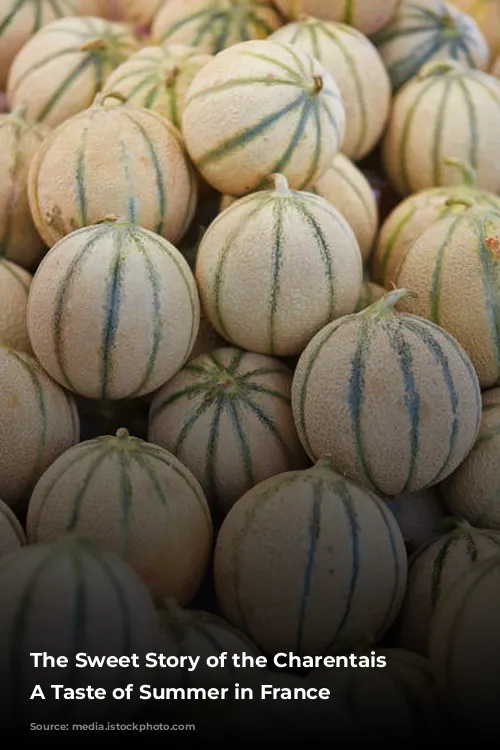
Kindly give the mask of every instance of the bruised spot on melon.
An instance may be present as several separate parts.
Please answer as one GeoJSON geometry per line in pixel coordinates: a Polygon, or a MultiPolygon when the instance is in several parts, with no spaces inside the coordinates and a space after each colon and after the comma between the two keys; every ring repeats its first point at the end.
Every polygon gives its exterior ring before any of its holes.
{"type": "Polygon", "coordinates": [[[500,258],[500,239],[497,235],[497,237],[491,237],[486,239],[485,243],[492,253],[494,255],[498,258],[500,258]]]}

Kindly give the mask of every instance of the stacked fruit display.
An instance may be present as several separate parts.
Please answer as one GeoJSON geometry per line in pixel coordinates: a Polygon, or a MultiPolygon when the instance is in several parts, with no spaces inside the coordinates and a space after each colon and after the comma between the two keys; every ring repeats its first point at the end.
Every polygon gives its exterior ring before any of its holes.
{"type": "MultiPolygon", "coordinates": [[[[29,702],[33,684],[122,688],[130,682],[177,686],[256,684],[329,687],[333,695],[327,706],[251,705],[252,727],[260,732],[283,725],[297,736],[344,729],[349,736],[429,737],[451,732],[492,735],[500,683],[500,75],[498,40],[491,27],[498,3],[445,3],[440,0],[183,0],[110,2],[9,0],[0,6],[0,88],[4,90],[0,129],[0,691],[4,715],[58,714],[61,704],[29,702]],[[35,676],[29,654],[38,650],[60,654],[216,654],[374,655],[386,656],[386,668],[319,667],[303,672],[220,669],[194,672],[48,669],[35,676]]],[[[190,720],[248,726],[240,705],[189,705],[190,720]]],[[[138,701],[65,708],[74,719],[147,713],[138,701]]]]}

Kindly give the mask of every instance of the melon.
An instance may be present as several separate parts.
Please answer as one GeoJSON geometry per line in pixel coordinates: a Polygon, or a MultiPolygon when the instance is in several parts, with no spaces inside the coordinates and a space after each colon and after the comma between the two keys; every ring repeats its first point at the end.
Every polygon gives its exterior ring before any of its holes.
{"type": "Polygon", "coordinates": [[[385,666],[366,667],[339,664],[337,668],[317,668],[307,679],[308,683],[330,689],[331,693],[330,701],[346,712],[351,718],[356,737],[367,739],[382,738],[403,741],[412,741],[432,737],[439,725],[437,696],[431,666],[426,658],[402,648],[379,648],[369,653],[362,650],[356,655],[358,659],[385,660],[385,666]]]}
{"type": "Polygon", "coordinates": [[[32,278],[30,273],[10,261],[0,258],[0,344],[28,353],[32,352],[27,329],[27,314],[28,294],[32,278]]]}
{"type": "Polygon", "coordinates": [[[365,281],[362,285],[361,292],[355,312],[358,312],[365,309],[384,296],[386,292],[384,288],[370,281],[365,281]]]}
{"type": "Polygon", "coordinates": [[[163,116],[179,129],[187,90],[198,71],[212,59],[210,55],[202,54],[195,48],[184,45],[173,45],[169,47],[147,46],[134,54],[108,77],[103,89],[103,93],[118,93],[131,105],[152,110],[163,116]]]}
{"type": "Polygon", "coordinates": [[[477,185],[480,189],[500,193],[500,144],[494,135],[500,127],[500,83],[492,76],[480,70],[466,69],[456,60],[444,59],[427,62],[412,79],[396,94],[382,146],[382,161],[387,175],[396,190],[403,196],[431,187],[440,187],[460,184],[463,178],[455,168],[445,165],[443,160],[449,156],[469,163],[477,174],[477,185]]]}
{"type": "Polygon", "coordinates": [[[271,174],[282,172],[293,189],[303,189],[312,184],[326,171],[341,148],[346,129],[345,110],[338,85],[319,61],[292,45],[262,40],[241,43],[219,53],[196,75],[187,93],[181,126],[187,149],[193,161],[206,181],[219,192],[238,197],[260,189],[271,174]]]}
{"type": "Polygon", "coordinates": [[[416,0],[416,2],[402,2],[392,20],[373,39],[388,71],[394,91],[398,91],[406,82],[415,77],[422,66],[430,61],[446,58],[458,60],[465,68],[486,70],[490,62],[490,52],[487,42],[474,19],[458,10],[452,4],[436,0],[416,0]]]}
{"type": "Polygon", "coordinates": [[[189,603],[197,593],[206,571],[212,546],[212,523],[207,503],[200,486],[189,470],[173,456],[161,448],[130,436],[126,429],[120,428],[114,436],[104,436],[80,443],[67,451],[54,462],[37,483],[29,502],[26,525],[28,541],[32,544],[51,542],[70,532],[99,543],[125,559],[143,581],[157,602],[170,596],[183,605],[189,603]]]}
{"type": "Polygon", "coordinates": [[[456,168],[460,174],[462,184],[454,186],[427,188],[412,194],[396,205],[383,222],[373,253],[372,272],[374,280],[389,289],[394,283],[396,270],[404,257],[422,233],[439,219],[459,212],[464,209],[463,204],[457,203],[446,204],[448,200],[458,196],[473,198],[478,204],[500,210],[500,197],[490,192],[479,190],[477,186],[477,177],[475,171],[467,163],[448,157],[443,163],[456,168]]]}
{"type": "Polygon", "coordinates": [[[335,470],[384,496],[396,496],[436,485],[455,470],[471,450],[478,433],[481,419],[480,386],[470,358],[452,336],[433,323],[417,316],[396,312],[395,306],[412,293],[404,289],[391,292],[363,311],[332,322],[315,335],[302,354],[295,371],[292,389],[292,406],[300,440],[312,461],[330,455],[335,470]]]}
{"type": "Polygon", "coordinates": [[[216,592],[223,614],[235,626],[247,634],[265,653],[292,652],[296,655],[317,655],[326,651],[346,653],[363,638],[375,643],[385,634],[397,615],[405,590],[407,570],[406,552],[400,530],[392,515],[379,498],[335,472],[326,458],[310,469],[296,472],[287,472],[265,480],[245,494],[231,509],[222,524],[215,547],[214,574],[216,592]]]}
{"type": "Polygon", "coordinates": [[[453,5],[472,17],[476,22],[484,35],[489,46],[494,56],[500,54],[500,5],[498,0],[453,0],[453,5]]]}
{"type": "Polygon", "coordinates": [[[279,356],[293,356],[300,353],[314,334],[331,320],[354,311],[360,295],[362,280],[362,257],[355,235],[346,220],[327,200],[308,192],[291,190],[283,175],[275,175],[275,189],[258,191],[235,202],[214,220],[204,235],[198,251],[195,272],[202,304],[211,323],[222,337],[235,346],[258,353],[279,356]]]}
{"type": "Polygon", "coordinates": [[[447,509],[438,488],[434,487],[405,494],[387,500],[386,503],[398,522],[404,537],[407,552],[411,554],[435,537],[440,533],[439,526],[447,514],[447,509]]]}
{"type": "Polygon", "coordinates": [[[442,485],[442,490],[448,506],[453,513],[465,518],[472,524],[500,532],[500,506],[498,500],[500,489],[500,469],[498,459],[500,447],[500,388],[495,388],[483,393],[482,399],[483,405],[482,420],[479,434],[472,450],[462,464],[442,485]]]}
{"type": "Polygon", "coordinates": [[[115,11],[114,15],[136,27],[149,27],[158,12],[164,3],[164,0],[120,0],[115,2],[108,0],[108,4],[118,6],[115,11]]]}
{"type": "Polygon", "coordinates": [[[189,266],[179,251],[166,240],[128,221],[117,220],[99,223],[71,233],[52,248],[42,262],[31,285],[28,303],[28,330],[35,355],[49,374],[65,388],[83,397],[107,400],[135,398],[151,393],[168,381],[187,362],[198,333],[200,311],[196,284],[189,266]]]}
{"type": "Polygon", "coordinates": [[[473,737],[496,737],[498,730],[498,698],[500,686],[500,644],[498,636],[500,629],[500,554],[479,561],[460,577],[439,603],[432,619],[430,637],[430,660],[440,694],[444,703],[450,710],[457,724],[473,733],[473,737]]]}
{"type": "Polygon", "coordinates": [[[35,227],[29,206],[27,185],[30,165],[35,155],[50,131],[44,126],[31,124],[25,118],[25,107],[23,106],[10,113],[0,115],[0,255],[31,271],[45,253],[45,245],[35,227]]]}
{"type": "Polygon", "coordinates": [[[73,397],[51,379],[33,356],[0,345],[0,498],[15,510],[23,505],[40,477],[56,458],[79,441],[80,427],[78,412],[73,397]]]}
{"type": "Polygon", "coordinates": [[[298,439],[290,403],[292,372],[280,361],[274,358],[229,347],[223,347],[192,359],[180,372],[155,394],[150,410],[148,439],[177,456],[193,473],[200,483],[212,507],[224,515],[244,493],[266,478],[287,471],[305,468],[309,464],[298,439]]]}
{"type": "MultiPolygon", "coordinates": [[[[112,6],[116,4],[116,0],[76,0],[77,9],[80,16],[94,16],[106,18],[111,17],[111,13],[110,13],[112,6]]],[[[148,0],[142,0],[141,4],[145,4],[148,0]]],[[[123,4],[124,0],[119,0],[123,4]]]]}
{"type": "Polygon", "coordinates": [[[301,14],[307,14],[322,19],[344,23],[357,29],[367,35],[372,35],[387,24],[395,12],[401,0],[328,0],[328,3],[323,0],[275,0],[275,3],[288,19],[297,20],[301,14]]]}
{"type": "Polygon", "coordinates": [[[62,18],[43,27],[22,49],[15,58],[10,71],[7,88],[7,99],[11,109],[25,102],[27,119],[54,127],[89,107],[110,73],[139,47],[137,39],[126,25],[114,23],[95,17],[62,18]]]}
{"type": "Polygon", "coordinates": [[[345,137],[342,143],[342,152],[351,159],[358,161],[372,151],[382,135],[389,116],[391,101],[391,83],[383,62],[374,44],[364,35],[353,27],[306,16],[279,29],[270,37],[270,41],[292,44],[320,61],[339,86],[346,115],[346,128],[345,137]]]}
{"type": "Polygon", "coordinates": [[[500,554],[500,533],[472,527],[469,523],[461,519],[451,519],[451,530],[428,543],[414,553],[409,561],[407,590],[400,613],[398,628],[399,641],[402,647],[426,656],[428,655],[430,627],[433,615],[440,600],[461,577],[477,562],[488,557],[500,554]]]}
{"type": "Polygon", "coordinates": [[[24,530],[16,516],[8,506],[0,500],[0,558],[4,555],[18,550],[28,544],[24,530]]]}
{"type": "Polygon", "coordinates": [[[131,719],[137,709],[138,690],[134,691],[130,700],[119,701],[111,698],[113,688],[124,688],[133,681],[137,686],[150,679],[151,671],[145,667],[145,655],[150,652],[157,653],[161,636],[156,610],[147,590],[131,568],[120,558],[98,545],[70,536],[66,536],[53,543],[28,546],[0,558],[0,692],[3,720],[11,720],[13,728],[22,729],[28,715],[31,721],[98,721],[105,718],[131,719]],[[108,700],[71,700],[57,699],[53,685],[62,685],[66,688],[105,688],[108,700]],[[131,657],[135,654],[138,665],[118,668],[89,666],[87,657],[131,657]],[[42,652],[67,659],[67,666],[36,666],[30,654],[42,652]],[[42,690],[46,700],[29,700],[37,684],[42,690]],[[77,654],[88,663],[75,669],[77,654]]]}
{"type": "MultiPolygon", "coordinates": [[[[369,182],[364,173],[347,157],[339,152],[330,166],[314,185],[308,187],[307,191],[326,199],[342,214],[355,233],[362,255],[364,263],[368,260],[377,235],[379,220],[379,212],[376,198],[369,182]]],[[[220,211],[224,210],[238,199],[225,195],[220,201],[220,211]]]]}
{"type": "Polygon", "coordinates": [[[403,298],[399,304],[399,310],[429,319],[447,331],[463,346],[473,363],[482,388],[494,387],[500,380],[500,211],[477,205],[471,197],[457,197],[448,202],[465,203],[465,210],[441,220],[433,225],[422,234],[401,262],[395,275],[395,285],[411,289],[416,296],[403,298]]]}
{"type": "Polygon", "coordinates": [[[78,11],[74,0],[27,0],[2,0],[0,11],[0,91],[4,90],[6,85],[10,68],[13,60],[30,38],[44,26],[57,19],[76,15],[78,11]]]}
{"type": "Polygon", "coordinates": [[[214,54],[239,43],[247,41],[265,39],[283,23],[273,3],[268,0],[170,0],[163,4],[154,17],[151,29],[151,39],[156,45],[185,44],[198,48],[202,52],[214,54]]]}
{"type": "Polygon", "coordinates": [[[144,228],[162,236],[174,244],[180,241],[190,226],[197,204],[197,181],[177,129],[163,117],[152,111],[128,106],[111,94],[99,94],[92,107],[61,124],[43,143],[31,165],[28,183],[29,202],[36,227],[49,247],[76,229],[85,227],[112,215],[126,218],[144,228]]]}

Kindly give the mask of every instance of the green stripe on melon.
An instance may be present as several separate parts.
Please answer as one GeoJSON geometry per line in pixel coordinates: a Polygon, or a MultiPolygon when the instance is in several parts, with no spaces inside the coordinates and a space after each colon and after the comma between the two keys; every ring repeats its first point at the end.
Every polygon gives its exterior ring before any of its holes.
{"type": "Polygon", "coordinates": [[[490,556],[500,554],[500,533],[472,527],[465,521],[450,519],[451,530],[438,538],[428,542],[410,558],[409,564],[407,590],[400,614],[399,625],[399,641],[402,647],[425,656],[428,656],[429,638],[432,617],[440,600],[461,577],[477,562],[490,556]]]}
{"type": "MultiPolygon", "coordinates": [[[[19,722],[19,729],[29,714],[31,721],[48,721],[61,720],[61,700],[56,700],[51,685],[60,684],[73,688],[89,686],[105,688],[110,693],[116,687],[124,687],[135,680],[147,683],[151,672],[144,667],[145,654],[158,651],[160,635],[157,614],[147,590],[129,566],[120,558],[100,546],[69,536],[50,544],[30,545],[0,558],[0,589],[2,593],[2,606],[0,610],[0,692],[3,719],[19,722]],[[139,656],[139,668],[97,669],[75,667],[75,658],[78,652],[94,656],[139,656]],[[45,649],[52,655],[68,657],[68,667],[37,669],[28,654],[45,649]],[[46,700],[29,701],[36,684],[42,686],[46,700]]],[[[113,700],[68,701],[63,713],[65,720],[96,721],[113,716],[130,719],[137,709],[136,694],[131,701],[124,701],[122,707],[113,700]]]]}
{"type": "Polygon", "coordinates": [[[281,19],[272,2],[265,0],[203,0],[170,0],[159,9],[153,20],[151,31],[152,42],[161,46],[180,43],[195,47],[204,53],[215,54],[238,43],[257,39],[264,39],[281,25],[281,19]]]}
{"type": "Polygon", "coordinates": [[[130,55],[139,48],[139,43],[128,26],[95,17],[79,17],[58,20],[42,28],[22,49],[14,61],[10,71],[7,89],[7,98],[10,108],[26,103],[26,116],[30,121],[39,122],[54,127],[91,105],[110,73],[130,55]]]}
{"type": "Polygon", "coordinates": [[[343,317],[329,324],[312,339],[302,354],[295,371],[292,392],[292,406],[300,439],[311,460],[330,455],[336,470],[384,496],[394,496],[436,485],[461,463],[472,447],[478,433],[481,416],[481,397],[478,379],[471,362],[464,350],[449,334],[434,324],[416,316],[396,313],[394,307],[409,292],[403,289],[394,291],[360,313],[343,317]]]}
{"type": "Polygon", "coordinates": [[[449,58],[457,60],[467,68],[486,70],[489,63],[490,53],[488,45],[480,29],[471,17],[462,13],[450,3],[435,0],[434,5],[409,2],[401,4],[393,19],[373,39],[386,65],[395,91],[399,90],[406,82],[415,76],[423,65],[435,59],[449,58]]]}
{"type": "Polygon", "coordinates": [[[0,500],[0,558],[4,555],[18,550],[28,544],[24,530],[16,516],[10,508],[4,502],[0,500]]]}
{"type": "Polygon", "coordinates": [[[292,372],[277,359],[225,346],[192,359],[178,374],[156,393],[151,405],[148,439],[176,455],[194,473],[212,503],[223,515],[249,489],[270,476],[284,471],[304,468],[308,463],[298,440],[291,410],[290,395],[292,372]]]}
{"type": "Polygon", "coordinates": [[[405,591],[407,568],[404,542],[396,521],[380,499],[332,471],[330,461],[326,460],[305,471],[284,473],[262,482],[247,493],[233,506],[223,522],[216,544],[214,563],[215,585],[219,603],[226,618],[236,627],[242,630],[267,654],[290,651],[297,655],[313,655],[332,651],[347,652],[364,637],[371,643],[380,639],[391,625],[398,612],[405,591]]]}

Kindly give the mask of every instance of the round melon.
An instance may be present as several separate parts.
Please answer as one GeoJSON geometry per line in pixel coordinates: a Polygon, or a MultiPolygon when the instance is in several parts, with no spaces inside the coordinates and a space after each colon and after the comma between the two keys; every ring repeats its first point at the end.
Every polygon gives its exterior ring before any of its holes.
{"type": "Polygon", "coordinates": [[[190,226],[197,205],[197,181],[177,129],[163,117],[151,111],[125,105],[112,95],[98,95],[93,106],[63,123],[46,139],[31,164],[28,182],[29,200],[34,222],[49,247],[74,230],[88,226],[109,216],[122,217],[175,243],[182,238],[190,226]]]}
{"type": "MultiPolygon", "coordinates": [[[[365,263],[368,259],[377,235],[379,220],[379,214],[377,202],[370,184],[363,172],[347,157],[339,152],[330,166],[317,181],[314,185],[308,187],[307,191],[326,199],[342,214],[355,233],[365,263]]],[[[238,199],[226,195],[221,198],[220,211],[224,210],[238,199]]]]}
{"type": "Polygon", "coordinates": [[[0,695],[2,702],[2,718],[25,727],[27,715],[32,722],[72,721],[89,723],[107,718],[131,719],[138,707],[138,689],[134,690],[131,700],[57,700],[51,685],[63,685],[67,688],[85,687],[104,688],[110,697],[114,688],[124,688],[132,681],[136,686],[150,681],[151,671],[145,667],[145,654],[158,651],[161,635],[155,608],[147,590],[131,568],[121,559],[98,545],[68,536],[53,543],[29,546],[0,558],[0,695]],[[138,666],[134,668],[85,667],[75,668],[76,653],[97,657],[130,657],[137,654],[138,666]],[[30,654],[44,652],[54,656],[67,658],[68,666],[36,667],[30,654]],[[36,685],[40,685],[46,700],[29,699],[36,685]]]}
{"type": "MultiPolygon", "coordinates": [[[[468,354],[475,368],[482,388],[492,387],[500,381],[500,211],[476,204],[471,198],[464,198],[465,210],[436,222],[423,233],[402,260],[395,275],[395,285],[413,290],[416,296],[403,298],[399,304],[399,310],[428,319],[445,329],[458,341],[468,354]]],[[[458,197],[450,200],[459,202],[463,199],[458,197]]]]}
{"type": "Polygon", "coordinates": [[[365,281],[362,285],[361,292],[355,312],[358,312],[365,309],[384,296],[386,292],[384,288],[370,281],[365,281]]]}
{"type": "Polygon", "coordinates": [[[304,13],[321,19],[340,22],[353,27],[368,35],[372,35],[387,24],[393,15],[401,0],[328,0],[328,3],[323,0],[275,0],[275,4],[288,19],[296,20],[304,13]]]}
{"type": "Polygon", "coordinates": [[[455,470],[472,448],[479,430],[481,415],[480,385],[470,359],[453,337],[433,323],[416,316],[396,312],[395,305],[411,293],[401,288],[391,292],[362,312],[334,321],[315,335],[300,357],[294,376],[292,391],[292,406],[300,440],[311,460],[330,455],[335,470],[384,496],[396,496],[436,485],[455,470]]]}
{"type": "Polygon", "coordinates": [[[442,490],[448,506],[453,513],[466,519],[473,525],[500,531],[500,508],[498,502],[500,487],[500,469],[498,458],[500,447],[500,387],[485,392],[482,397],[483,407],[481,427],[475,445],[464,461],[458,468],[442,485],[442,490]]]}
{"type": "Polygon", "coordinates": [[[479,561],[463,575],[440,601],[433,617],[430,636],[430,658],[433,671],[443,702],[451,711],[457,724],[473,732],[474,737],[496,737],[498,730],[498,705],[500,666],[500,644],[498,636],[500,629],[500,554],[479,561]]]}
{"type": "Polygon", "coordinates": [[[187,93],[182,121],[182,130],[187,149],[193,161],[206,181],[219,191],[235,197],[240,197],[262,187],[272,173],[282,172],[293,189],[303,189],[312,184],[324,173],[340,150],[345,134],[345,111],[338,85],[319,62],[293,45],[259,40],[240,43],[216,55],[195,77],[187,93]]]}
{"type": "Polygon", "coordinates": [[[430,627],[433,615],[440,600],[461,577],[477,562],[488,557],[500,554],[500,533],[472,527],[465,520],[451,519],[451,530],[428,543],[414,553],[409,561],[407,590],[400,614],[398,626],[398,635],[401,646],[424,656],[428,656],[430,627]]]}
{"type": "Polygon", "coordinates": [[[268,0],[169,0],[160,7],[153,20],[151,31],[151,39],[153,43],[163,45],[184,44],[198,48],[202,52],[214,54],[244,41],[265,39],[283,23],[273,3],[268,0]]]}
{"type": "Polygon", "coordinates": [[[27,316],[28,294],[32,278],[30,273],[10,261],[0,258],[0,344],[23,352],[32,353],[27,327],[27,316]]]}
{"type": "Polygon", "coordinates": [[[427,188],[408,196],[395,207],[383,222],[373,254],[372,273],[375,281],[389,289],[395,281],[395,275],[399,264],[422,233],[439,219],[463,211],[463,204],[455,203],[447,204],[448,200],[458,196],[473,198],[478,204],[500,210],[500,197],[490,192],[477,189],[476,173],[468,164],[452,158],[446,158],[443,163],[458,169],[463,183],[455,186],[427,188]]]}
{"type": "Polygon", "coordinates": [[[40,266],[31,285],[28,304],[28,328],[33,351],[47,372],[64,387],[84,397],[106,400],[136,398],[153,392],[169,380],[187,362],[198,333],[200,311],[196,284],[188,264],[176,248],[159,236],[127,221],[107,221],[71,233],[51,249],[40,266]]]}
{"type": "Polygon", "coordinates": [[[0,496],[10,507],[15,508],[24,504],[37,481],[48,467],[66,450],[78,442],[80,433],[79,417],[73,398],[46,374],[36,359],[28,354],[0,346],[0,496]]]}
{"type": "Polygon", "coordinates": [[[376,48],[370,40],[360,32],[350,26],[306,16],[277,30],[269,39],[274,42],[289,43],[317,59],[325,68],[339,86],[346,115],[346,131],[342,146],[342,152],[351,159],[358,161],[368,154],[378,142],[383,132],[389,116],[391,101],[391,84],[384,64],[376,48]]]}
{"type": "Polygon", "coordinates": [[[10,113],[0,115],[0,255],[31,271],[45,253],[45,245],[35,227],[30,210],[27,185],[30,165],[35,155],[50,131],[44,126],[31,124],[25,118],[25,107],[23,106],[10,113]]]}
{"type": "Polygon", "coordinates": [[[474,18],[486,39],[489,47],[494,56],[500,54],[500,5],[497,0],[453,0],[453,5],[474,18]]]}
{"type": "Polygon", "coordinates": [[[61,17],[75,16],[79,10],[75,5],[75,0],[28,0],[2,0],[0,7],[0,91],[5,90],[9,72],[12,62],[16,56],[29,39],[44,26],[61,17]]]}
{"type": "Polygon", "coordinates": [[[212,506],[224,516],[241,496],[255,485],[271,476],[287,471],[305,468],[308,462],[298,439],[292,413],[290,399],[292,372],[277,359],[225,346],[192,359],[177,375],[155,394],[150,410],[148,439],[177,456],[196,476],[212,506]]]}
{"type": "Polygon", "coordinates": [[[362,281],[362,256],[354,233],[342,215],[327,200],[308,192],[290,190],[284,175],[276,175],[274,189],[258,191],[237,201],[216,218],[204,235],[199,248],[196,263],[196,276],[202,304],[210,321],[219,334],[233,345],[258,353],[280,356],[293,356],[300,353],[314,334],[328,322],[354,310],[358,302],[362,281]]]}
{"type": "Polygon", "coordinates": [[[24,530],[16,516],[6,504],[0,500],[0,558],[4,555],[18,550],[26,545],[27,541],[24,530]]]}
{"type": "Polygon", "coordinates": [[[381,738],[404,741],[429,738],[439,726],[437,697],[432,673],[429,661],[421,656],[401,648],[378,648],[370,652],[361,651],[356,655],[359,662],[363,657],[370,664],[375,659],[385,659],[385,666],[365,667],[340,664],[337,668],[318,668],[306,679],[312,686],[327,687],[331,692],[330,703],[334,702],[351,717],[356,737],[367,739],[381,738]]]}
{"type": "Polygon", "coordinates": [[[373,39],[388,71],[394,91],[399,90],[406,82],[415,77],[422,66],[430,61],[446,58],[458,60],[465,68],[486,70],[490,62],[490,51],[485,38],[473,18],[461,12],[451,3],[442,2],[442,0],[418,0],[418,2],[402,2],[392,20],[373,39]]]}
{"type": "Polygon", "coordinates": [[[14,60],[10,71],[7,88],[7,99],[11,109],[25,102],[27,119],[54,127],[90,106],[109,74],[139,47],[138,41],[126,25],[113,23],[101,18],[79,17],[58,20],[43,27],[22,49],[14,60]]]}
{"type": "Polygon", "coordinates": [[[170,596],[183,605],[189,603],[197,593],[206,571],[212,546],[212,523],[207,503],[200,486],[190,471],[173,456],[161,448],[130,436],[127,430],[120,428],[114,436],[104,436],[81,443],[67,451],[54,462],[37,483],[29,502],[26,527],[30,544],[51,542],[70,532],[99,543],[125,559],[147,586],[156,601],[170,596]]]}
{"type": "Polygon", "coordinates": [[[410,555],[439,534],[439,525],[448,513],[438,488],[434,487],[405,494],[386,500],[387,505],[395,517],[402,531],[407,551],[410,555]]]}
{"type": "Polygon", "coordinates": [[[396,95],[382,147],[382,159],[384,168],[395,189],[403,196],[431,187],[440,187],[460,184],[463,178],[456,169],[443,162],[448,155],[469,163],[477,174],[477,185],[480,189],[500,193],[500,144],[495,134],[500,127],[500,85],[497,79],[482,71],[464,68],[457,60],[443,59],[427,63],[396,95]]]}
{"type": "Polygon", "coordinates": [[[186,93],[196,73],[213,58],[209,55],[202,54],[195,48],[182,45],[172,45],[163,49],[157,46],[147,46],[134,54],[108,77],[103,88],[104,93],[116,93],[123,97],[129,105],[153,110],[167,119],[176,127],[180,128],[186,93]]]}
{"type": "Polygon", "coordinates": [[[399,610],[405,589],[407,570],[406,553],[401,532],[391,513],[376,496],[333,471],[330,461],[325,458],[309,470],[284,473],[266,480],[249,491],[231,508],[220,529],[215,548],[214,577],[217,596],[224,615],[233,625],[246,633],[265,653],[292,652],[296,655],[315,655],[328,651],[346,653],[364,637],[376,643],[392,624],[399,610]]]}

